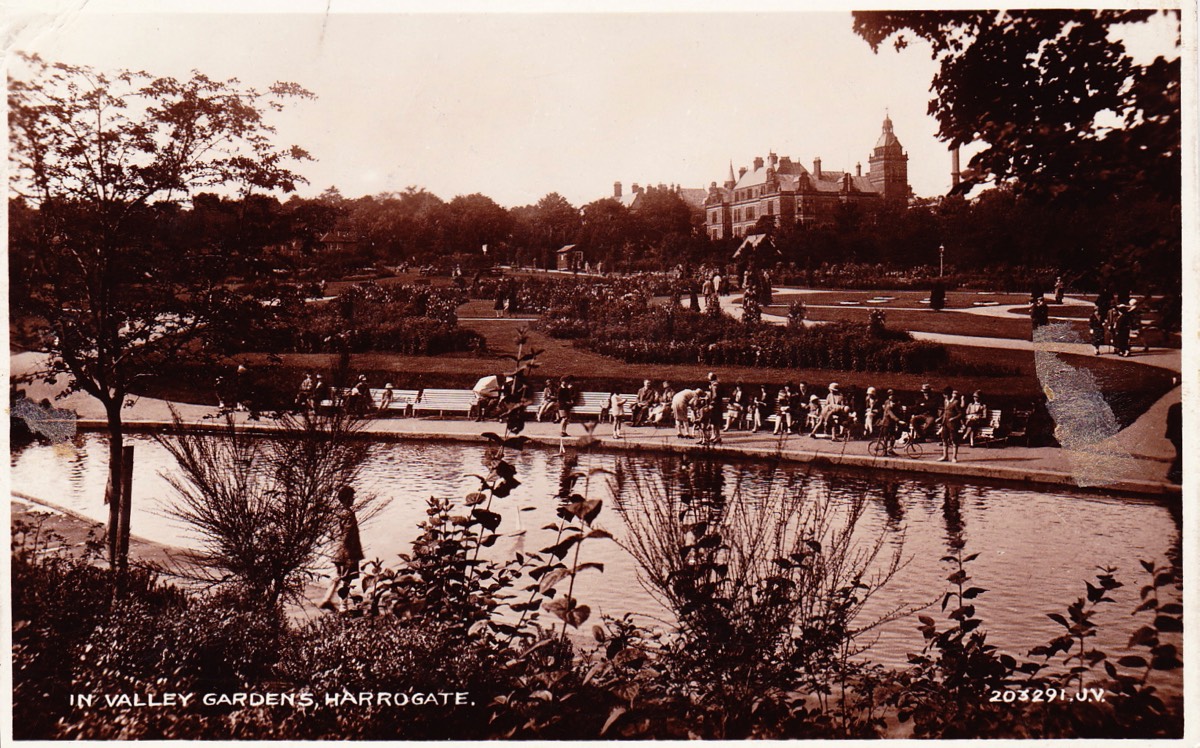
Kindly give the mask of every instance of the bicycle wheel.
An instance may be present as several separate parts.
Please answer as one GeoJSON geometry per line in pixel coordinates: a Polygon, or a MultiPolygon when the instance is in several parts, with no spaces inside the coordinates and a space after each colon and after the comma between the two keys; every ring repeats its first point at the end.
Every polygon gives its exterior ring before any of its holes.
{"type": "Polygon", "coordinates": [[[921,457],[923,453],[923,448],[919,442],[910,440],[905,446],[907,457],[915,459],[921,457]]]}
{"type": "Polygon", "coordinates": [[[879,457],[883,456],[887,453],[885,442],[881,439],[875,439],[870,442],[869,447],[869,451],[872,456],[879,457]]]}

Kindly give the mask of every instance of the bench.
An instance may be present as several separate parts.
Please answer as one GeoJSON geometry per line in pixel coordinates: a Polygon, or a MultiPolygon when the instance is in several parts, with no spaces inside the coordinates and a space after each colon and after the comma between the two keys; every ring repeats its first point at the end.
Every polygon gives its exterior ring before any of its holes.
{"type": "MultiPolygon", "coordinates": [[[[413,403],[417,400],[418,390],[402,390],[392,389],[392,401],[385,410],[380,412],[386,388],[371,388],[369,394],[371,399],[370,410],[378,414],[409,416],[413,414],[413,403]]],[[[331,388],[332,398],[320,401],[319,406],[324,409],[330,409],[344,406],[348,400],[352,388],[331,388]]]]}
{"type": "Polygon", "coordinates": [[[1002,433],[1003,413],[1002,409],[988,409],[987,418],[983,425],[977,429],[975,436],[975,445],[988,446],[1005,442],[1008,437],[1002,433]]]}
{"type": "Polygon", "coordinates": [[[415,400],[412,407],[414,414],[434,414],[441,416],[459,413],[466,415],[471,413],[477,401],[477,396],[472,390],[438,389],[424,389],[415,400]]]}

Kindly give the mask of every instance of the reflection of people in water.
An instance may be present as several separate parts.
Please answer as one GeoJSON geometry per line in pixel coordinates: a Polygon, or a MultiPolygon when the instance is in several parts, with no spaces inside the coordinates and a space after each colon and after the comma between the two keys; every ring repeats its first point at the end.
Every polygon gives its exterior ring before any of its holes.
{"type": "Polygon", "coordinates": [[[886,481],[883,485],[881,490],[885,512],[887,514],[889,526],[894,528],[904,521],[904,508],[899,496],[899,486],[896,482],[886,481]]]}
{"type": "Polygon", "coordinates": [[[953,538],[961,535],[965,528],[964,521],[962,516],[960,499],[961,487],[948,484],[944,486],[943,509],[943,515],[946,525],[948,537],[953,538]]]}
{"type": "Polygon", "coordinates": [[[1175,452],[1174,458],[1167,474],[1168,479],[1175,483],[1182,483],[1183,470],[1182,459],[1183,434],[1182,411],[1181,402],[1177,402],[1169,406],[1167,413],[1165,437],[1170,441],[1174,448],[1175,452]]]}

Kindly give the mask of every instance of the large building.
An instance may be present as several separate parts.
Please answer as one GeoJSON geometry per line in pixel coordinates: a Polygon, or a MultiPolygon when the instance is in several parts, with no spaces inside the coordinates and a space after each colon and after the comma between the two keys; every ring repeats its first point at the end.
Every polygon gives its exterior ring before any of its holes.
{"type": "Polygon", "coordinates": [[[861,163],[856,165],[854,173],[823,169],[821,158],[815,158],[811,170],[787,157],[780,158],[772,151],[767,159],[755,158],[753,169],[741,168],[735,178],[731,162],[728,177],[723,186],[711,183],[704,205],[706,230],[710,238],[742,237],[754,233],[762,216],[771,217],[775,224],[821,225],[832,221],[838,204],[855,203],[872,206],[888,200],[906,204],[911,195],[907,174],[908,156],[893,131],[892,121],[885,116],[881,134],[869,159],[869,171],[864,176],[861,163]]]}

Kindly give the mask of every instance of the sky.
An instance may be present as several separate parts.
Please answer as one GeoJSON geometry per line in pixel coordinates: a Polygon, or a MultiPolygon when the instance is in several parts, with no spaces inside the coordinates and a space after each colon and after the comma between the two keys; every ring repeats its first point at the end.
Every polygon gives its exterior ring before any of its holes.
{"type": "MultiPolygon", "coordinates": [[[[382,12],[377,4],[330,4],[291,3],[292,12],[246,12],[246,5],[203,4],[222,12],[161,12],[161,3],[94,0],[64,3],[56,13],[20,17],[7,29],[6,51],[36,52],[48,60],[181,77],[193,70],[263,88],[278,80],[296,82],[317,95],[274,116],[278,145],[301,145],[318,159],[299,168],[311,183],[298,190],[305,197],[335,186],[348,198],[421,186],[444,199],[479,192],[508,207],[530,204],[555,191],[578,206],[612,194],[613,183],[672,184],[700,189],[772,151],[810,167],[817,156],[827,170],[865,169],[886,115],[909,155],[909,179],[916,196],[943,195],[950,187],[950,157],[927,110],[935,67],[926,48],[914,45],[900,54],[885,46],[877,55],[851,30],[851,14],[832,7],[794,12],[779,3],[755,5],[749,12],[726,4],[703,12],[543,12],[564,5],[458,3],[436,7],[401,4],[423,12],[382,12]],[[521,12],[478,12],[486,6],[521,12]]],[[[1166,35],[1152,33],[1138,42],[1144,49],[1170,51],[1166,35]]],[[[676,8],[659,2],[656,11],[676,8]]]]}

